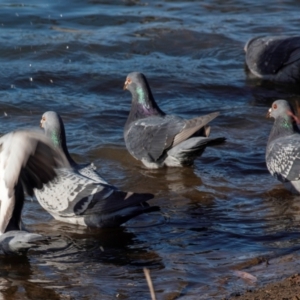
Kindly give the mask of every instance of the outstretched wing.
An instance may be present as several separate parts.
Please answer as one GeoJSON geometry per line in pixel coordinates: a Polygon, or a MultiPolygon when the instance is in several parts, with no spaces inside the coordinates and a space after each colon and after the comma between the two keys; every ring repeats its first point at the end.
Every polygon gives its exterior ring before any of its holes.
{"type": "Polygon", "coordinates": [[[0,216],[0,233],[4,233],[11,218],[17,201],[15,193],[16,186],[22,182],[29,194],[33,195],[33,188],[41,188],[46,183],[53,179],[56,175],[55,169],[64,166],[68,166],[68,163],[61,151],[55,149],[45,136],[40,133],[33,131],[17,131],[8,134],[0,138],[0,199],[1,203],[0,216]]]}

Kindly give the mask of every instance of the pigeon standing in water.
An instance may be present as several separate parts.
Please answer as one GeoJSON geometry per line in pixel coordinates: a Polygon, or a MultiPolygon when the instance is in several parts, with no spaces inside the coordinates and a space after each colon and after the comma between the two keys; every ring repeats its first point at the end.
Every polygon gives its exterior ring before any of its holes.
{"type": "Polygon", "coordinates": [[[130,91],[132,95],[132,105],[124,130],[124,137],[127,149],[133,157],[141,161],[147,168],[159,168],[164,166],[177,167],[192,164],[195,158],[203,153],[204,149],[208,146],[219,144],[225,141],[224,137],[214,138],[208,138],[210,128],[206,125],[220,114],[217,112],[187,120],[174,115],[167,115],[160,109],[155,101],[146,78],[142,73],[132,72],[127,77],[123,88],[130,91]]]}
{"type": "Polygon", "coordinates": [[[300,82],[300,36],[294,36],[290,37],[284,36],[268,36],[266,37],[256,37],[249,40],[244,47],[246,54],[246,64],[253,75],[260,78],[275,81],[291,83],[300,82]]]}
{"type": "Polygon", "coordinates": [[[6,134],[0,138],[0,239],[0,248],[7,252],[13,252],[18,249],[22,248],[20,242],[32,240],[38,236],[43,240],[42,236],[21,231],[22,227],[22,220],[21,216],[24,203],[24,190],[31,196],[33,196],[34,188],[38,190],[55,178],[57,175],[55,168],[68,167],[69,165],[63,154],[59,149],[55,149],[49,139],[37,131],[21,130],[6,134]],[[15,240],[9,244],[8,241],[15,240]]]}
{"type": "Polygon", "coordinates": [[[56,112],[50,111],[43,114],[40,125],[44,130],[47,137],[49,137],[57,148],[62,149],[72,168],[71,170],[67,169],[59,169],[59,176],[56,181],[49,184],[41,190],[34,192],[37,198],[42,207],[50,213],[55,219],[69,223],[92,227],[116,227],[136,216],[144,213],[158,210],[158,206],[150,206],[145,202],[153,198],[153,194],[124,192],[109,184],[92,168],[88,168],[87,172],[84,167],[77,164],[71,157],[67,149],[65,131],[63,122],[60,116],[56,112]]]}
{"type": "Polygon", "coordinates": [[[272,105],[268,112],[267,116],[275,118],[275,121],[268,140],[266,151],[266,161],[267,167],[272,176],[281,181],[288,190],[299,195],[300,191],[300,132],[297,125],[298,119],[295,115],[294,110],[288,102],[284,100],[276,100],[272,105]]]}

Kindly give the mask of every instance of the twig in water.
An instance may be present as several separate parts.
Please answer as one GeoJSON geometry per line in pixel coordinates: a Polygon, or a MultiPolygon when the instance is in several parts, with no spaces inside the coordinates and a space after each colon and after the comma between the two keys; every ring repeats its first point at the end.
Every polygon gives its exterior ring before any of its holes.
{"type": "Polygon", "coordinates": [[[150,275],[150,270],[146,268],[143,268],[144,273],[148,284],[151,296],[151,298],[152,300],[156,300],[156,298],[154,290],[152,281],[150,275]]]}

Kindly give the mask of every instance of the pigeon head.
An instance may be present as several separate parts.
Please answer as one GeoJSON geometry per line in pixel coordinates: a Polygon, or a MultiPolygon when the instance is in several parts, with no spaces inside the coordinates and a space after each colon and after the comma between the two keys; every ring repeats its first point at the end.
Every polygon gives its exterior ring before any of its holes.
{"type": "Polygon", "coordinates": [[[136,108],[138,112],[137,115],[144,116],[161,115],[165,115],[158,106],[155,101],[151,91],[150,87],[146,78],[144,74],[137,72],[133,72],[128,75],[124,84],[124,90],[126,89],[131,92],[132,96],[132,110],[136,108]]]}
{"type": "Polygon", "coordinates": [[[267,117],[271,117],[275,119],[274,125],[271,131],[271,133],[269,137],[269,141],[271,141],[279,137],[285,136],[288,135],[293,134],[296,132],[300,132],[297,125],[298,121],[298,116],[297,118],[293,109],[289,103],[285,100],[276,100],[272,105],[267,114],[267,117]]]}
{"type": "Polygon", "coordinates": [[[296,116],[294,111],[291,105],[285,100],[276,100],[272,105],[267,114],[267,117],[273,117],[275,120],[279,118],[286,120],[286,122],[290,122],[294,121],[297,123],[299,123],[298,117],[296,116]]]}
{"type": "Polygon", "coordinates": [[[65,132],[63,123],[61,118],[56,112],[52,111],[49,111],[44,113],[40,122],[40,127],[43,128],[46,135],[48,137],[52,140],[53,144],[57,147],[62,147],[63,139],[65,140],[65,132]]]}
{"type": "Polygon", "coordinates": [[[40,122],[40,127],[44,130],[45,134],[52,142],[54,146],[59,148],[62,149],[68,160],[70,164],[73,164],[74,162],[70,156],[67,148],[66,141],[66,137],[64,125],[62,119],[59,114],[53,111],[48,111],[44,113],[40,122]]]}

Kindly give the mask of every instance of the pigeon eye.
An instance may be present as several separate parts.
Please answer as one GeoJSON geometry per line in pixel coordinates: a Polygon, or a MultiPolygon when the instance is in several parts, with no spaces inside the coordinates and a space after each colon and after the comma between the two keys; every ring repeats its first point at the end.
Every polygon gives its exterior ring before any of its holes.
{"type": "Polygon", "coordinates": [[[277,109],[277,104],[274,104],[273,107],[273,109],[277,109]]]}
{"type": "Polygon", "coordinates": [[[43,115],[42,120],[43,121],[47,120],[46,119],[43,115]]]}
{"type": "Polygon", "coordinates": [[[129,77],[127,80],[127,84],[131,84],[132,81],[129,77]]]}

